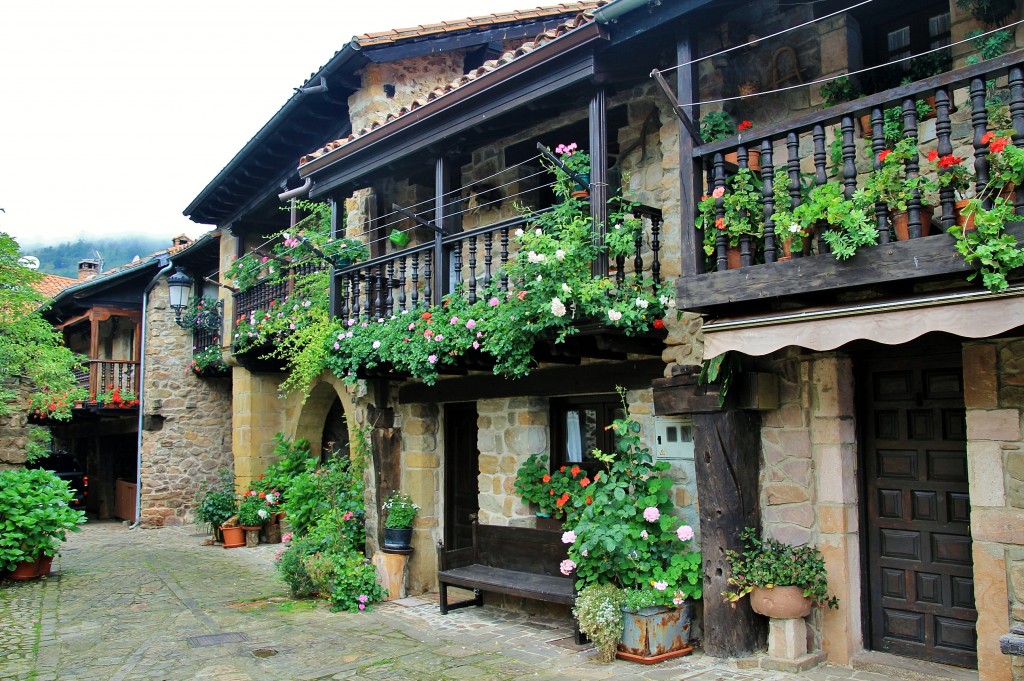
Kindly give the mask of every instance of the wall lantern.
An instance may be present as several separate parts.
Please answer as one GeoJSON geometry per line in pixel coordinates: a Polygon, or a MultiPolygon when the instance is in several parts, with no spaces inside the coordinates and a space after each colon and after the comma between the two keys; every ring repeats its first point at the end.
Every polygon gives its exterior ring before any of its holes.
{"type": "Polygon", "coordinates": [[[183,311],[187,306],[190,298],[193,280],[189,275],[184,272],[183,267],[177,266],[174,273],[167,278],[169,293],[169,305],[174,310],[175,316],[175,323],[186,328],[181,321],[181,316],[183,311]]]}

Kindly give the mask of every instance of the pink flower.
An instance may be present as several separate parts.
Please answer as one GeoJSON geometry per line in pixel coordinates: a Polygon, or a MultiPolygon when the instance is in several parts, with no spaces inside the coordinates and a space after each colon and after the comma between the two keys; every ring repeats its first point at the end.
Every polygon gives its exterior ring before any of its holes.
{"type": "Polygon", "coordinates": [[[340,348],[340,344],[336,342],[335,342],[333,346],[335,350],[339,350],[340,348]]]}
{"type": "Polygon", "coordinates": [[[473,349],[479,349],[480,345],[478,341],[473,341],[472,345],[473,349]]]}
{"type": "Polygon", "coordinates": [[[281,539],[283,543],[290,543],[293,537],[293,533],[291,532],[287,532],[282,535],[281,539]]]}
{"type": "Polygon", "coordinates": [[[568,544],[573,544],[576,540],[576,536],[575,532],[570,530],[571,531],[564,532],[561,539],[563,543],[568,544]]]}
{"type": "Polygon", "coordinates": [[[499,301],[497,297],[493,297],[488,301],[488,305],[491,307],[496,307],[499,303],[499,301]]]}
{"type": "Polygon", "coordinates": [[[366,609],[366,605],[364,603],[360,603],[358,604],[358,608],[361,612],[362,611],[366,609]]]}
{"type": "Polygon", "coordinates": [[[676,532],[677,536],[680,541],[686,541],[691,540],[694,536],[694,532],[691,526],[687,525],[683,525],[678,528],[676,532]]]}
{"type": "Polygon", "coordinates": [[[667,589],[668,585],[667,582],[662,581],[658,581],[651,584],[655,589],[659,591],[663,591],[667,589]]]}
{"type": "Polygon", "coordinates": [[[416,330],[415,329],[415,324],[412,324],[412,323],[408,325],[407,329],[410,331],[416,330]]]}
{"type": "Polygon", "coordinates": [[[684,599],[681,597],[677,596],[673,598],[673,604],[676,606],[680,606],[684,603],[684,599]]]}
{"type": "Polygon", "coordinates": [[[572,559],[566,559],[560,562],[560,572],[564,575],[569,575],[572,571],[576,569],[577,565],[572,559]]]}
{"type": "Polygon", "coordinates": [[[433,354],[430,354],[427,359],[430,364],[434,364],[437,360],[437,356],[433,354]]]}
{"type": "Polygon", "coordinates": [[[465,325],[467,329],[471,330],[475,328],[476,324],[475,320],[471,319],[467,321],[465,325]]]}
{"type": "Polygon", "coordinates": [[[719,199],[723,197],[725,192],[724,186],[720,186],[713,189],[712,195],[715,199],[719,199]]]}
{"type": "Polygon", "coordinates": [[[367,595],[363,594],[361,594],[361,595],[357,597],[357,601],[361,603],[367,603],[369,599],[367,595]]]}
{"type": "Polygon", "coordinates": [[[651,506],[646,508],[643,512],[643,517],[649,522],[653,522],[657,521],[660,517],[660,512],[658,508],[651,506]]]}
{"type": "Polygon", "coordinates": [[[647,531],[646,530],[642,530],[640,534],[640,537],[644,539],[647,539],[648,537],[649,536],[647,531]]]}
{"type": "Polygon", "coordinates": [[[454,316],[450,319],[450,325],[454,325],[458,324],[459,320],[459,318],[454,316]]]}

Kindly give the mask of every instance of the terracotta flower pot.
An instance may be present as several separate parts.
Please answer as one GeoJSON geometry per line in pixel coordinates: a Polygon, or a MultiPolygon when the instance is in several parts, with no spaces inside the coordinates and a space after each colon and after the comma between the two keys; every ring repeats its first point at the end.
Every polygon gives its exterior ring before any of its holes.
{"type": "Polygon", "coordinates": [[[729,246],[727,249],[727,269],[738,269],[742,267],[741,254],[739,247],[729,246]]]}
{"type": "Polygon", "coordinates": [[[38,559],[34,559],[29,561],[23,561],[17,564],[17,567],[8,576],[9,579],[22,581],[33,579],[39,576],[38,567],[38,559]]]}
{"type": "MultiPolygon", "coordinates": [[[[897,236],[897,241],[906,241],[910,239],[909,232],[909,213],[906,211],[900,211],[891,214],[892,224],[897,236]]],[[[932,207],[922,207],[920,212],[921,226],[921,237],[928,236],[931,231],[931,220],[933,213],[932,207]]]]}
{"type": "Polygon", "coordinates": [[[53,556],[40,555],[38,562],[37,573],[41,576],[46,576],[51,573],[52,563],[55,557],[53,556]]]}
{"type": "MultiPolygon", "coordinates": [[[[753,149],[748,149],[747,167],[754,172],[759,172],[762,168],[760,161],[761,150],[753,149]]],[[[739,167],[738,152],[733,151],[722,156],[725,163],[739,167]]]]}
{"type": "Polygon", "coordinates": [[[975,226],[974,215],[967,216],[963,212],[969,201],[968,199],[956,201],[954,206],[954,210],[956,217],[958,227],[959,226],[966,232],[974,230],[975,226]]]}
{"type": "Polygon", "coordinates": [[[235,548],[245,546],[245,531],[240,527],[234,527],[222,526],[221,530],[224,540],[224,548],[235,548]]]}
{"type": "Polygon", "coordinates": [[[750,595],[751,608],[759,614],[775,619],[793,619],[806,617],[811,612],[812,600],[808,597],[803,596],[803,588],[795,586],[776,586],[771,588],[765,587],[754,587],[750,595]]]}

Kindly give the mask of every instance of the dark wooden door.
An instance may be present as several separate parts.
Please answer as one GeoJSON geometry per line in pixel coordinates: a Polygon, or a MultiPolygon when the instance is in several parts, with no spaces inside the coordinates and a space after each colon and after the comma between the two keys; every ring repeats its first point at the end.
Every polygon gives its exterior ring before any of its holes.
{"type": "Polygon", "coordinates": [[[961,360],[958,353],[935,357],[924,352],[912,357],[884,357],[863,362],[862,381],[867,559],[869,626],[873,649],[970,668],[977,665],[974,597],[966,450],[966,433],[961,360]]]}
{"type": "Polygon", "coordinates": [[[477,412],[475,403],[445,405],[445,545],[449,550],[472,546],[472,523],[479,511],[479,452],[477,442],[477,412]]]}

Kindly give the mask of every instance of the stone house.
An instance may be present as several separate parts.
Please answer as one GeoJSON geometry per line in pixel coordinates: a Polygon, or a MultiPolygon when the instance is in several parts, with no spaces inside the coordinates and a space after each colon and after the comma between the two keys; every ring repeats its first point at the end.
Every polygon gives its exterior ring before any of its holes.
{"type": "MultiPolygon", "coordinates": [[[[643,424],[654,450],[667,427],[686,433],[694,445],[676,458],[677,504],[699,523],[707,595],[724,591],[728,570],[722,558],[744,526],[758,526],[777,539],[820,546],[840,608],[812,614],[804,635],[772,630],[803,665],[824,657],[838,664],[891,664],[877,652],[977,668],[982,679],[1022,678],[998,649],[998,637],[1024,620],[1022,569],[1018,287],[994,295],[972,282],[949,234],[928,235],[920,204],[911,200],[909,239],[890,238],[885,206],[878,211],[880,243],[839,262],[820,238],[800,258],[780,259],[781,238],[742,239],[739,267],[726,269],[726,238],[711,239],[708,257],[694,219],[697,202],[739,168],[751,168],[769,185],[776,167],[787,170],[793,206],[802,202],[801,181],[823,186],[832,172],[849,195],[860,185],[884,149],[885,109],[901,106],[902,136],[915,137],[922,150],[977,159],[974,168],[985,169],[986,81],[1008,98],[1014,129],[1024,129],[1019,27],[1009,33],[1008,55],[973,65],[970,31],[986,27],[954,2],[880,2],[860,9],[763,3],[739,10],[720,2],[664,3],[619,0],[562,22],[473,68],[452,55],[429,86],[400,78],[406,67],[360,63],[361,89],[350,89],[338,136],[301,157],[296,178],[287,165],[243,199],[213,199],[266,145],[258,134],[186,212],[232,229],[239,249],[222,248],[222,264],[254,242],[244,240],[279,206],[273,194],[282,181],[300,188],[286,193],[334,203],[338,235],[367,239],[372,260],[336,270],[331,303],[335,316],[372,319],[483,281],[510,255],[497,246],[516,226],[512,198],[538,209],[553,200],[541,179],[536,147],[577,141],[591,153],[591,207],[596,230],[606,227],[606,186],[620,184],[647,210],[637,269],[675,282],[679,315],[664,318],[665,333],[626,343],[608,324],[564,347],[538,343],[531,376],[513,382],[495,377],[469,361],[431,387],[385,371],[367,371],[355,390],[328,376],[307,395],[276,402],[277,374],[235,368],[235,462],[242,477],[266,467],[270,430],[318,441],[331,410],[375,427],[367,545],[376,550],[379,495],[399,486],[419,503],[409,587],[414,593],[435,584],[434,544],[459,545],[471,514],[485,524],[519,526],[536,522],[511,487],[517,467],[532,453],[544,451],[556,462],[576,460],[565,433],[584,421],[596,432],[614,416],[614,386],[626,385],[630,413],[643,424]],[[696,133],[697,114],[721,108],[754,126],[740,135],[705,142],[696,133]],[[700,363],[732,352],[738,378],[728,396],[696,382],[700,363]],[[821,79],[862,70],[847,102],[823,99],[821,79]],[[915,100],[934,95],[936,117],[919,121],[915,100]],[[410,233],[410,244],[392,248],[385,239],[392,228],[410,233]],[[420,222],[393,208],[420,205],[432,211],[420,222]],[[897,61],[928,51],[934,63],[897,61]],[[672,82],[660,87],[652,68],[672,82]]],[[[705,650],[716,655],[744,655],[763,645],[765,622],[743,605],[734,609],[709,596],[703,604],[705,650]]],[[[307,96],[296,96],[260,134],[284,130],[307,96]]],[[[935,232],[955,224],[951,193],[939,196],[935,232]]],[[[598,259],[597,278],[633,265],[598,259]]],[[[326,66],[306,87],[337,73],[326,66]]],[[[768,224],[775,207],[766,191],[768,224]]]]}
{"type": "Polygon", "coordinates": [[[74,404],[71,421],[51,424],[55,449],[65,450],[82,462],[90,482],[87,510],[101,519],[116,517],[150,526],[173,525],[191,521],[195,497],[204,481],[213,481],[219,468],[231,468],[230,391],[224,378],[200,378],[190,368],[194,352],[202,349],[192,329],[180,328],[168,303],[168,277],[177,267],[193,272],[197,282],[218,269],[219,236],[215,231],[194,242],[184,236],[175,238],[172,247],[102,273],[100,262],[84,261],[80,264],[80,282],[59,292],[45,314],[64,335],[67,346],[87,357],[87,371],[81,378],[83,386],[88,387],[91,399],[74,404]],[[115,401],[111,398],[115,388],[122,399],[115,401]]]}

